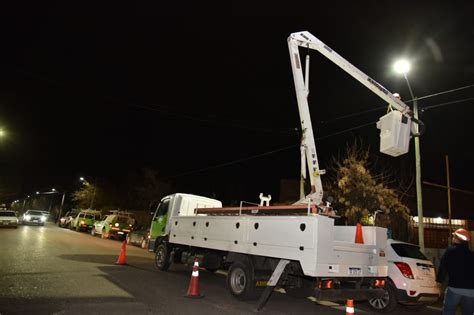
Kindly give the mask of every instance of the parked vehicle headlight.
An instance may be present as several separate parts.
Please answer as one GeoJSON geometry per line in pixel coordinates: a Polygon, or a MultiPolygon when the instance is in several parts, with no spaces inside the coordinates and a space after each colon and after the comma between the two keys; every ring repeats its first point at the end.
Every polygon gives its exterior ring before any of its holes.
{"type": "Polygon", "coordinates": [[[45,222],[47,218],[45,216],[41,216],[40,220],[43,222],[45,222]]]}
{"type": "Polygon", "coordinates": [[[119,223],[115,223],[115,226],[118,227],[119,227],[119,223]]]}
{"type": "Polygon", "coordinates": [[[26,221],[30,221],[31,220],[31,216],[30,215],[26,215],[25,218],[26,221]]]}

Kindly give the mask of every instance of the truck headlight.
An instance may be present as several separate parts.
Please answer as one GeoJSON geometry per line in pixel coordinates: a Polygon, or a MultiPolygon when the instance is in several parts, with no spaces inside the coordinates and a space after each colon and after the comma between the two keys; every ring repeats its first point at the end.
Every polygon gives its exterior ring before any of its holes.
{"type": "Polygon", "coordinates": [[[115,223],[115,226],[118,227],[119,227],[119,223],[115,223]]]}

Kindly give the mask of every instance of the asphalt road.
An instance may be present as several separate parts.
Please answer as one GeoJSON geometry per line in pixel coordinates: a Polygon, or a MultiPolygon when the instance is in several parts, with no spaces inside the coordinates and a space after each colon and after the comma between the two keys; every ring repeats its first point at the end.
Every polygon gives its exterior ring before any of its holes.
{"type": "MultiPolygon", "coordinates": [[[[0,315],[9,314],[227,314],[256,314],[257,301],[240,302],[231,297],[226,288],[225,275],[201,270],[199,279],[201,290],[205,297],[201,299],[192,299],[184,297],[190,280],[191,268],[184,266],[172,266],[169,272],[160,272],[154,269],[153,254],[134,246],[127,246],[127,266],[115,265],[120,252],[122,242],[111,240],[105,240],[86,234],[59,228],[50,223],[44,227],[34,226],[20,226],[16,229],[0,229],[0,315]]],[[[345,306],[332,303],[316,303],[308,299],[298,299],[276,291],[260,314],[345,314],[345,306]]],[[[355,304],[355,314],[368,314],[372,313],[365,303],[355,304]]],[[[429,307],[415,314],[440,314],[440,310],[429,307]]],[[[416,313],[401,307],[393,313],[416,313]]]]}

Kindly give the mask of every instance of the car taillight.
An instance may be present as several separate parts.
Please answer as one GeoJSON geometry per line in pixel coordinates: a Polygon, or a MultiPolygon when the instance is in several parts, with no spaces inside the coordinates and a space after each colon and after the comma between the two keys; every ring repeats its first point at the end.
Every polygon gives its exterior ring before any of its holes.
{"type": "Polygon", "coordinates": [[[407,263],[401,262],[394,262],[394,263],[398,268],[404,277],[411,279],[415,279],[414,278],[412,271],[410,267],[407,263]]]}
{"type": "Polygon", "coordinates": [[[382,280],[376,279],[374,283],[375,287],[384,287],[385,285],[385,280],[381,279],[382,280]]]}

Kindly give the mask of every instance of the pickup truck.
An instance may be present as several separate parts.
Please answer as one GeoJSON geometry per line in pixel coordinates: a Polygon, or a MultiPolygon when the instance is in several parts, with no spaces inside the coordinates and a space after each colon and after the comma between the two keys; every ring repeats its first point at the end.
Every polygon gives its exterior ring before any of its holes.
{"type": "Polygon", "coordinates": [[[116,210],[112,210],[109,215],[105,216],[102,221],[96,221],[93,226],[91,230],[91,236],[99,235],[103,238],[112,238],[120,240],[125,240],[127,235],[135,224],[135,220],[132,213],[123,211],[116,210]]]}

